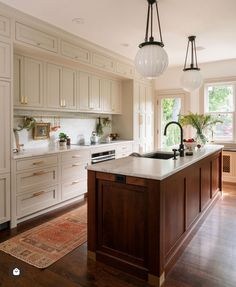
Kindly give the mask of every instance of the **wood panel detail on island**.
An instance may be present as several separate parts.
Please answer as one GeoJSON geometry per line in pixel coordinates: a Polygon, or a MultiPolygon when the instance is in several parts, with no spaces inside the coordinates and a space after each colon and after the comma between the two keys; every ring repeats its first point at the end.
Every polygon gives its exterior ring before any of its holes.
{"type": "Polygon", "coordinates": [[[202,159],[161,180],[108,173],[96,170],[88,170],[88,253],[98,260],[146,280],[156,286],[160,286],[164,281],[165,275],[176,261],[181,252],[193,235],[199,225],[217,199],[222,187],[221,166],[222,151],[218,150],[202,159]]]}

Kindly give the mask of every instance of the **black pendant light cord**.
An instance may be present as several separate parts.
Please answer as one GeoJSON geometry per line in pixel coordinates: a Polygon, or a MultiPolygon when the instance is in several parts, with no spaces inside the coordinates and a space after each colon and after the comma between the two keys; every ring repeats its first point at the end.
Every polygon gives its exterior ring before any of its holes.
{"type": "Polygon", "coordinates": [[[146,45],[154,44],[164,47],[163,41],[162,39],[162,35],[160,21],[159,13],[158,8],[157,1],[155,0],[147,0],[148,2],[148,9],[147,16],[146,29],[145,38],[144,42],[139,45],[140,48],[146,45]],[[155,2],[155,5],[157,13],[157,18],[159,33],[160,38],[160,42],[156,41],[154,41],[153,32],[153,5],[155,2]],[[149,35],[149,25],[150,27],[150,38],[149,35]]]}
{"type": "Polygon", "coordinates": [[[189,36],[188,39],[187,49],[186,54],[184,67],[183,71],[192,70],[201,70],[198,67],[197,59],[196,48],[195,40],[196,36],[189,36]],[[189,68],[186,68],[187,61],[188,57],[189,45],[191,42],[191,62],[189,68]]]}

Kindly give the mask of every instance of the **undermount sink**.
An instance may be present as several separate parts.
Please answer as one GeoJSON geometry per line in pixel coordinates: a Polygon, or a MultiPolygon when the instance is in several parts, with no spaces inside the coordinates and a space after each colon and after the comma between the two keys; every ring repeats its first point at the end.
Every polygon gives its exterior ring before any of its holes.
{"type": "Polygon", "coordinates": [[[166,160],[174,157],[174,154],[169,152],[151,152],[153,153],[149,153],[142,155],[142,157],[156,159],[162,159],[166,160]]]}

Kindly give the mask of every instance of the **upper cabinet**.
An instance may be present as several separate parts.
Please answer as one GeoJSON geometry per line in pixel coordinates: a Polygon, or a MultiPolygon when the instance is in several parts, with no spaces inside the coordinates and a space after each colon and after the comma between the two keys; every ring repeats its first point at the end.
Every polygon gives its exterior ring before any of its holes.
{"type": "Polygon", "coordinates": [[[14,105],[20,107],[36,107],[38,108],[43,106],[43,62],[33,58],[18,55],[14,55],[14,105]]]}
{"type": "Polygon", "coordinates": [[[0,41],[0,78],[10,78],[11,74],[11,45],[8,43],[7,43],[0,41]]]}
{"type": "Polygon", "coordinates": [[[10,37],[10,19],[7,17],[0,15],[0,34],[1,36],[10,37]]]}
{"type": "Polygon", "coordinates": [[[22,42],[22,43],[31,45],[41,49],[56,53],[58,52],[58,39],[52,35],[49,34],[28,26],[27,25],[16,22],[16,27],[15,25],[16,30],[15,33],[16,41],[22,42]]]}
{"type": "Polygon", "coordinates": [[[116,67],[116,72],[121,75],[125,77],[132,78],[134,77],[134,67],[125,63],[121,62],[117,62],[116,67]]]}
{"type": "Polygon", "coordinates": [[[100,54],[94,53],[93,52],[92,59],[92,64],[97,67],[110,72],[115,72],[115,60],[100,54]]]}
{"type": "Polygon", "coordinates": [[[47,108],[70,110],[76,110],[76,73],[74,70],[60,66],[51,63],[47,63],[46,70],[46,96],[47,108]]]}
{"type": "Polygon", "coordinates": [[[0,81],[0,132],[1,136],[0,147],[0,174],[2,173],[6,173],[10,172],[10,137],[11,129],[10,124],[11,118],[10,113],[11,107],[10,105],[11,101],[10,82],[0,81]]]}
{"type": "Polygon", "coordinates": [[[78,72],[78,90],[77,88],[78,95],[78,109],[82,111],[86,111],[95,112],[100,111],[102,110],[101,105],[101,79],[96,76],[86,73],[82,72],[78,72]]]}
{"type": "Polygon", "coordinates": [[[87,50],[83,48],[78,46],[62,40],[61,43],[61,54],[66,57],[70,58],[76,61],[86,63],[90,63],[90,52],[87,50]]]}
{"type": "Polygon", "coordinates": [[[103,78],[101,87],[102,101],[102,110],[105,112],[117,114],[121,113],[121,82],[117,80],[118,81],[114,80],[104,79],[103,78]]]}

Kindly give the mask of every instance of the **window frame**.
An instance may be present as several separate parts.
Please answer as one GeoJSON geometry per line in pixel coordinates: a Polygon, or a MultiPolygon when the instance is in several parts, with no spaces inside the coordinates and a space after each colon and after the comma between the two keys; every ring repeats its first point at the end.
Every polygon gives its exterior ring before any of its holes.
{"type": "Polygon", "coordinates": [[[219,139],[221,138],[215,139],[214,137],[214,142],[217,143],[232,143],[236,142],[236,110],[235,106],[236,102],[236,79],[232,80],[221,80],[209,81],[204,83],[203,98],[203,112],[204,114],[217,115],[225,115],[232,114],[232,119],[233,117],[232,124],[232,139],[219,139]],[[208,109],[208,101],[207,97],[208,93],[208,87],[211,86],[223,86],[225,85],[231,85],[233,88],[233,111],[227,112],[218,112],[220,111],[214,112],[209,112],[208,109]]]}

